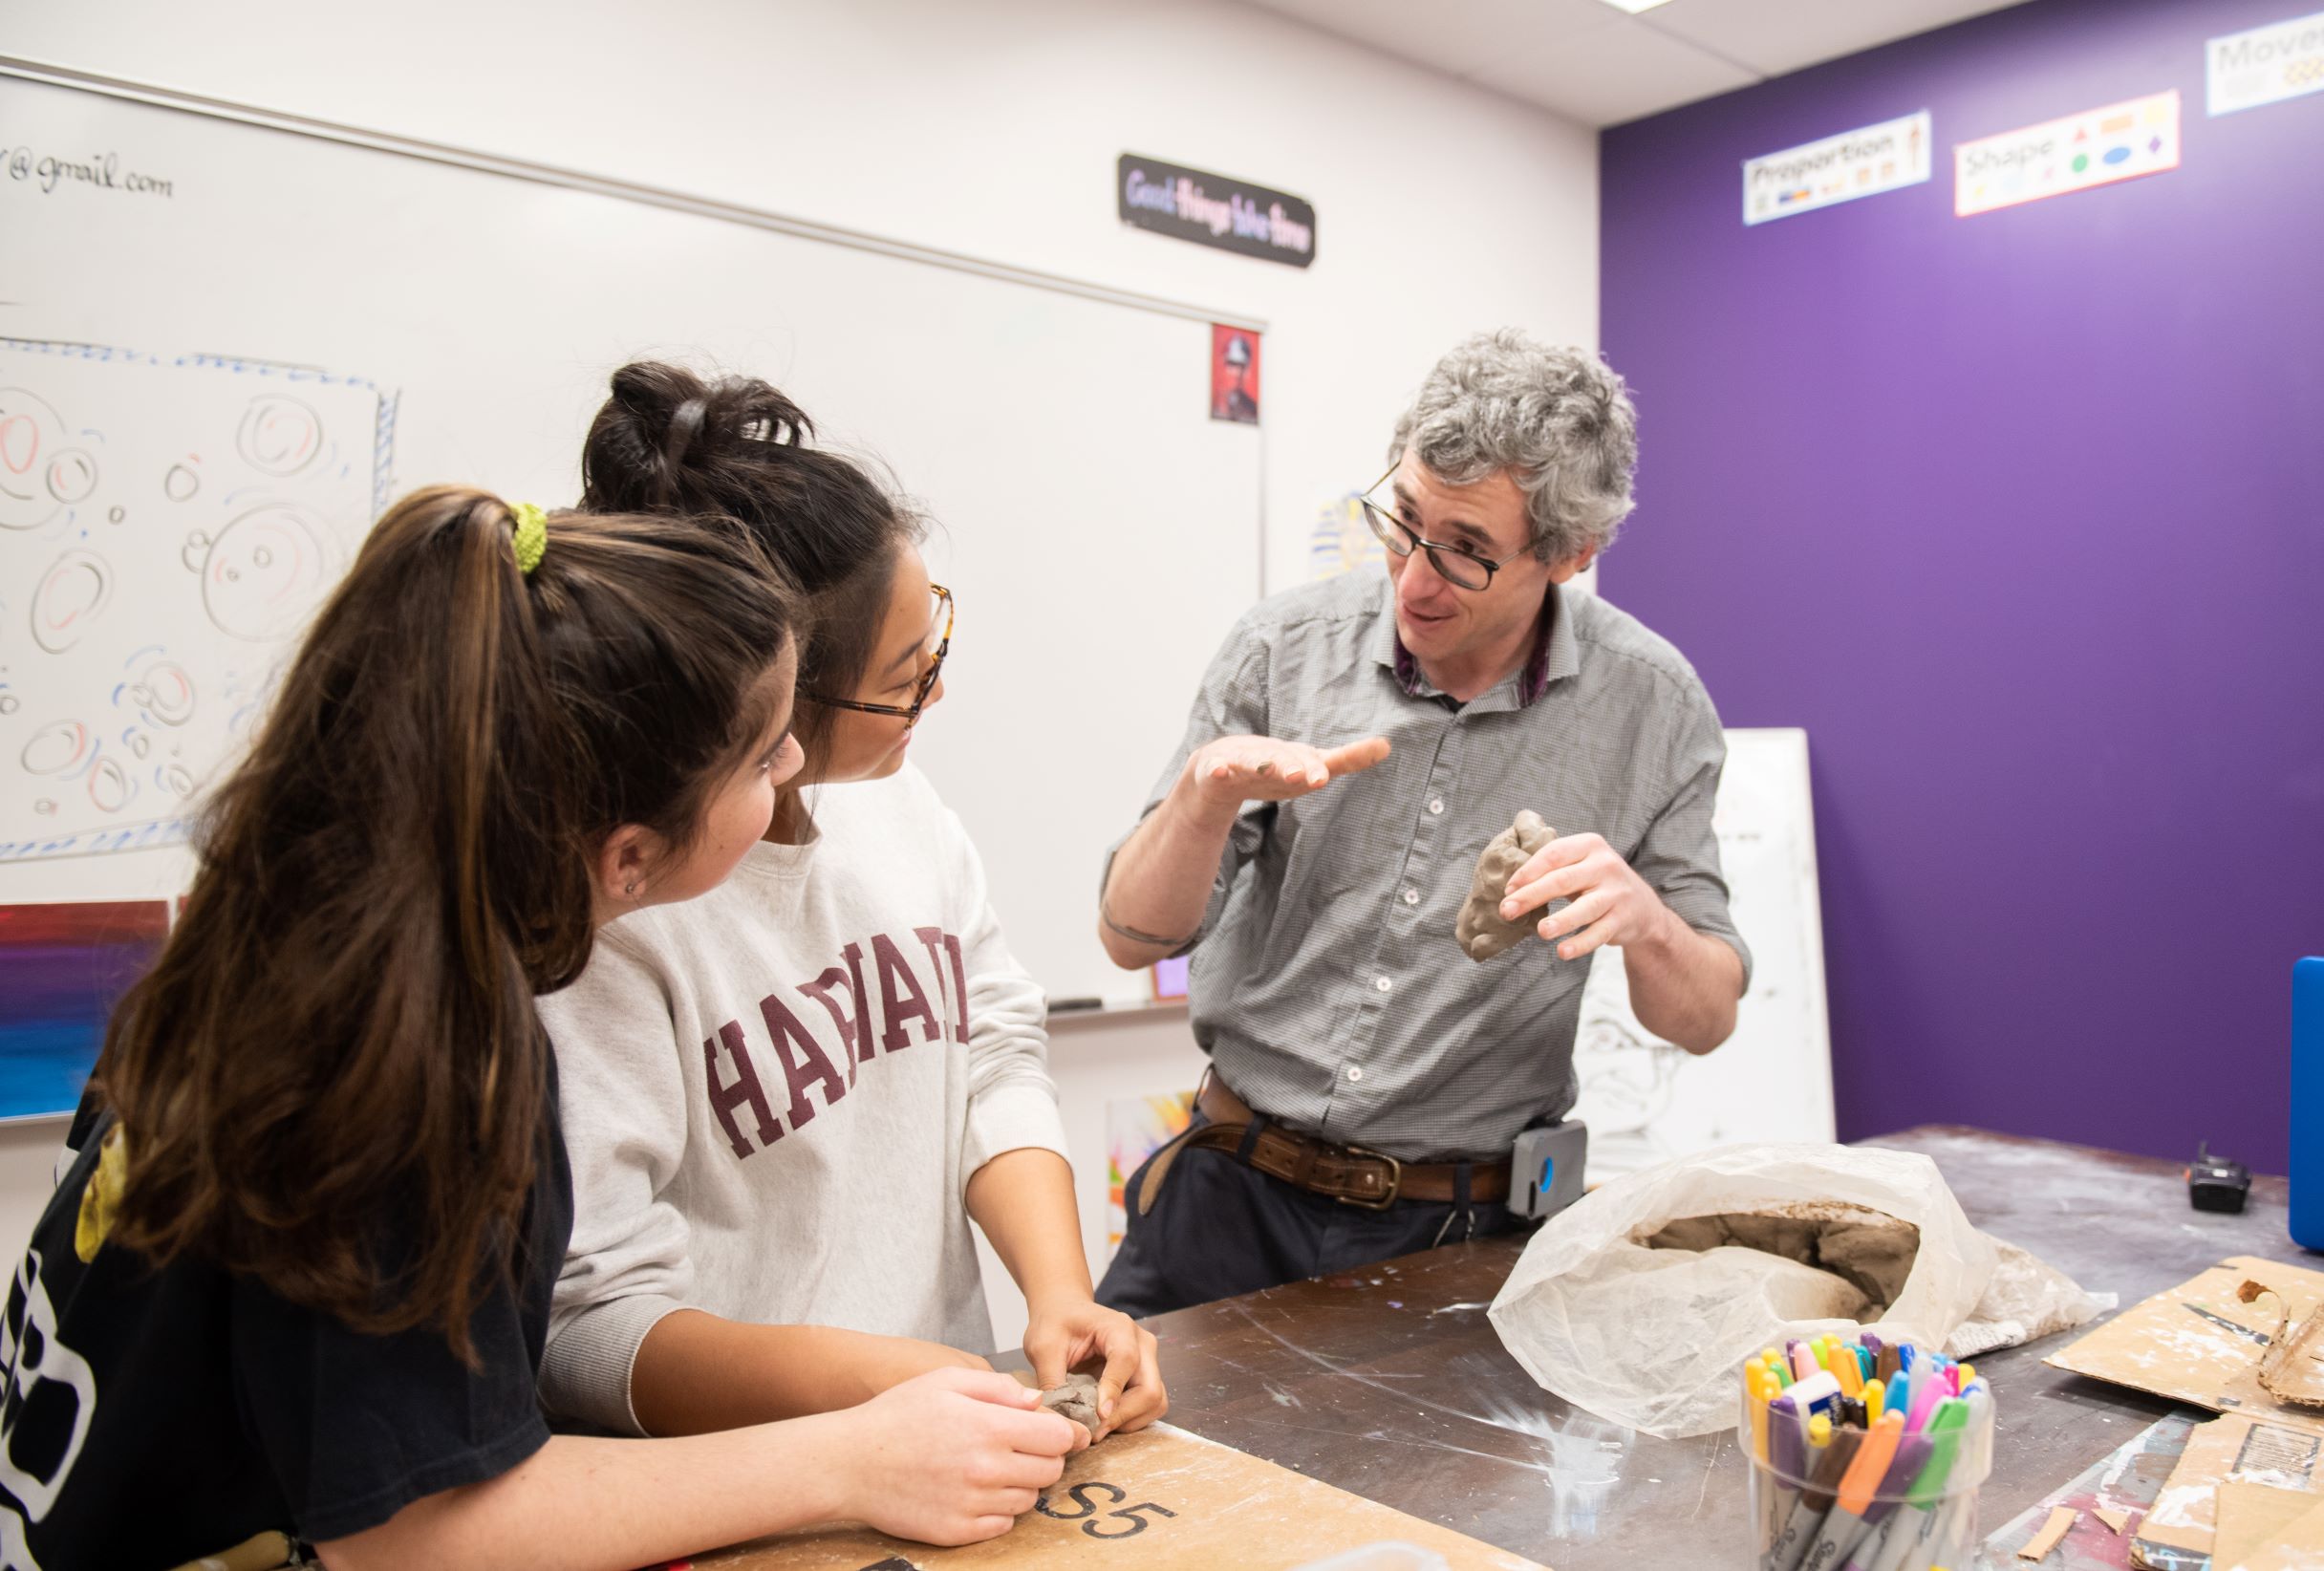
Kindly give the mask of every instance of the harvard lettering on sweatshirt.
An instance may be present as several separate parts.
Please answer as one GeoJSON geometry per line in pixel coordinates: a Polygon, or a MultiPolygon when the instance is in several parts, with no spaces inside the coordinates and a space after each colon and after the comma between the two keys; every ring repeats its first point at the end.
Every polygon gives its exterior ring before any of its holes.
{"type": "Polygon", "coordinates": [[[620,1432],[640,1432],[628,1394],[635,1355],[655,1322],[681,1306],[754,1323],[828,1324],[989,1351],[992,1334],[963,1199],[968,1180],[984,1162],[1014,1148],[1065,1151],[1054,1087],[1046,1072],[1045,998],[1007,950],[987,896],[982,867],[958,820],[910,764],[890,779],[825,787],[812,800],[818,833],[807,846],[756,845],[725,885],[690,903],[641,910],[602,928],[584,977],[539,1004],[558,1055],[575,1214],[540,1378],[549,1411],[620,1432]]]}

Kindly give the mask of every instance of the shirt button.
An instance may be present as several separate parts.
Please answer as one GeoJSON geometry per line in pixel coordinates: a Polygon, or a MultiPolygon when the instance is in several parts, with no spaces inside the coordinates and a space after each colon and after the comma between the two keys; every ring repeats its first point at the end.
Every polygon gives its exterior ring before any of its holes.
{"type": "Polygon", "coordinates": [[[1346,1068],[1346,1078],[1351,1082],[1360,1082],[1364,1077],[1363,1067],[1357,1065],[1349,1065],[1346,1068]]]}
{"type": "Polygon", "coordinates": [[[1431,815],[1441,815],[1444,810],[1444,804],[1441,798],[1431,800],[1429,804],[1429,810],[1431,815]]]}
{"type": "Polygon", "coordinates": [[[1390,991],[1392,984],[1391,979],[1385,975],[1376,979],[1374,985],[1377,991],[1384,993],[1390,991]]]}
{"type": "Polygon", "coordinates": [[[1402,899],[1408,906],[1418,904],[1419,894],[1416,890],[1408,888],[1402,893],[1402,899]]]}

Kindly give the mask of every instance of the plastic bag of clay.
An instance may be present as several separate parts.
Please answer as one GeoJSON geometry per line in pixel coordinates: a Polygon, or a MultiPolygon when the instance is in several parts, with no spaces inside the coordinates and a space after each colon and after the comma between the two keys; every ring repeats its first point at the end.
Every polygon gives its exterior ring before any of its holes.
{"type": "Polygon", "coordinates": [[[1550,1219],[1533,1238],[1490,1310],[1507,1348],[1544,1388],[1602,1417],[1666,1439],[1711,1432],[1734,1423],[1740,1367],[1751,1355],[1773,1343],[1865,1326],[1888,1336],[1940,1346],[1978,1311],[1997,1267],[1997,1247],[1970,1224],[1931,1160],[1917,1153],[1840,1146],[1748,1144],[1683,1157],[1609,1183],[1550,1219]]]}

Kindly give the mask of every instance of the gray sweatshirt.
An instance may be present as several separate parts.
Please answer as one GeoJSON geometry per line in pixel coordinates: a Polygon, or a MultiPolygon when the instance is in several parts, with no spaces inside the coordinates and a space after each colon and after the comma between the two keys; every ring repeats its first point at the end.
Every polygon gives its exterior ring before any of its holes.
{"type": "Polygon", "coordinates": [[[541,1370],[542,1396],[552,1414],[625,1433],[640,1433],[629,1398],[633,1360],[653,1324],[680,1306],[766,1324],[818,1324],[991,1350],[991,1334],[963,1194],[982,1163],[1014,1148],[1066,1150],[1046,1061],[1045,997],[1009,953],[988,902],[982,867],[960,823],[914,766],[889,779],[823,788],[812,801],[819,835],[807,846],[756,845],[727,883],[691,903],[644,909],[602,929],[585,976],[539,1005],[556,1047],[576,1213],[541,1370]]]}

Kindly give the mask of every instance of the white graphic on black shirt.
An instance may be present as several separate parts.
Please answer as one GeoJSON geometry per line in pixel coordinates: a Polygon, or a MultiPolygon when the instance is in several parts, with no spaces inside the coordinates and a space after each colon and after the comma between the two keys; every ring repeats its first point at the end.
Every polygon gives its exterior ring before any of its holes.
{"type": "Polygon", "coordinates": [[[10,1497],[0,1515],[0,1571],[41,1571],[25,1543],[23,1521],[40,1522],[56,1501],[88,1436],[97,1404],[97,1381],[90,1363],[59,1340],[57,1318],[42,1279],[42,1259],[37,1250],[27,1253],[12,1283],[0,1331],[0,1363],[6,1366],[5,1385],[0,1389],[0,1486],[10,1497]]]}

